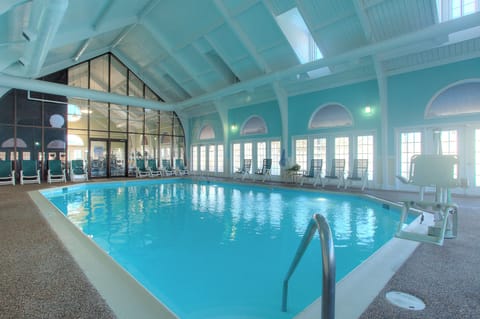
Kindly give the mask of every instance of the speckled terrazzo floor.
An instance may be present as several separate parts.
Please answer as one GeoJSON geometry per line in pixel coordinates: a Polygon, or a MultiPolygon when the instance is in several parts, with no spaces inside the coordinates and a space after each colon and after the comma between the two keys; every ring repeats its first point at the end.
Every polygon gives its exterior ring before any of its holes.
{"type": "MultiPolygon", "coordinates": [[[[454,198],[454,202],[459,203],[459,226],[457,239],[446,239],[443,246],[438,246],[430,244],[421,244],[407,261],[393,277],[361,316],[360,319],[393,319],[397,318],[420,319],[468,319],[480,318],[480,198],[454,198]],[[399,291],[408,293],[418,297],[423,300],[426,306],[424,310],[418,311],[407,310],[394,306],[385,298],[385,294],[390,291],[399,291]]],[[[385,192],[377,195],[385,197],[392,197],[391,193],[385,192]]],[[[399,196],[393,196],[393,200],[397,200],[399,196]]]]}
{"type": "Polygon", "coordinates": [[[0,318],[63,318],[93,318],[97,319],[110,318],[115,318],[114,314],[71,257],[41,215],[27,193],[28,191],[46,187],[45,185],[25,185],[7,186],[0,186],[0,299],[0,318]]]}
{"type": "MultiPolygon", "coordinates": [[[[0,318],[115,318],[114,314],[86,277],[41,216],[38,209],[30,199],[27,192],[32,190],[49,187],[45,184],[35,185],[0,186],[0,318]]],[[[411,257],[401,268],[363,314],[360,319],[381,318],[480,318],[480,236],[480,198],[460,198],[454,200],[460,205],[458,238],[447,240],[442,247],[422,243],[411,257]],[[421,311],[409,311],[391,305],[383,296],[392,289],[414,294],[425,301],[427,307],[421,311]]],[[[372,194],[395,201],[415,198],[414,194],[404,193],[366,191],[372,194]]]]}

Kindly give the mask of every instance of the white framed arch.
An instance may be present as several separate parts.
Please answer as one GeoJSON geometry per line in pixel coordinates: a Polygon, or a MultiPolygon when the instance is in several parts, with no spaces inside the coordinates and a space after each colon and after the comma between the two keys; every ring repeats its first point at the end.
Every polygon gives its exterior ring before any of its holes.
{"type": "Polygon", "coordinates": [[[353,126],[353,117],[349,110],[344,106],[338,103],[334,102],[330,102],[322,105],[317,108],[312,114],[309,120],[308,129],[318,129],[336,127],[344,127],[353,126]]]}
{"type": "Polygon", "coordinates": [[[242,136],[249,135],[253,135],[264,134],[268,133],[268,129],[267,128],[266,123],[262,117],[258,115],[251,115],[250,117],[245,120],[241,127],[240,131],[240,135],[242,136]]]}
{"type": "Polygon", "coordinates": [[[209,124],[204,124],[199,131],[198,138],[200,140],[210,140],[215,139],[216,136],[214,128],[209,124]]]}
{"type": "Polygon", "coordinates": [[[454,82],[435,93],[429,101],[425,109],[424,118],[429,119],[441,117],[445,117],[480,113],[480,78],[472,78],[454,82]]]}

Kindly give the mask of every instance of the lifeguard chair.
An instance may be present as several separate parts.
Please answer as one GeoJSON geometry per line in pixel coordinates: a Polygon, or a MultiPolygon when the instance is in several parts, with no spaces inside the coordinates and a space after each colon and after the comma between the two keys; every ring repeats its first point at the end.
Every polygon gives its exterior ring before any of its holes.
{"type": "Polygon", "coordinates": [[[459,186],[459,181],[456,172],[458,165],[458,158],[453,155],[414,155],[411,160],[411,171],[408,183],[414,185],[419,186],[421,191],[421,196],[419,201],[407,201],[403,203],[401,219],[395,237],[422,242],[431,243],[439,245],[443,245],[444,238],[455,238],[457,233],[458,206],[451,202],[450,188],[459,186]],[[425,187],[435,187],[435,201],[424,201],[422,195],[425,187]],[[406,225],[406,221],[410,213],[421,214],[420,224],[416,224],[406,225]]]}

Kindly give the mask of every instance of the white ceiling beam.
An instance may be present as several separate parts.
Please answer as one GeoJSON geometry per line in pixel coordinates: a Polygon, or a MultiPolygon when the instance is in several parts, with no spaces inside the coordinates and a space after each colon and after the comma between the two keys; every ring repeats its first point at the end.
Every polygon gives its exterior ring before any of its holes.
{"type": "MultiPolygon", "coordinates": [[[[180,55],[175,53],[172,45],[158,32],[159,31],[146,20],[143,24],[147,30],[149,30],[154,38],[162,48],[166,51],[170,58],[172,58],[180,67],[204,92],[208,91],[207,87],[203,81],[199,81],[194,72],[190,66],[188,61],[187,61],[180,55]]],[[[169,75],[175,78],[174,73],[169,75]]],[[[180,81],[177,80],[177,83],[180,84],[180,81]]]]}
{"type": "Polygon", "coordinates": [[[259,55],[254,45],[242,29],[241,27],[228,12],[228,11],[220,0],[214,0],[215,6],[222,16],[227,24],[233,32],[237,38],[247,50],[257,65],[258,68],[264,73],[268,73],[272,71],[262,56],[259,55]]]}
{"type": "Polygon", "coordinates": [[[222,89],[202,95],[196,97],[182,102],[176,103],[175,107],[181,109],[196,104],[200,103],[247,89],[252,89],[256,87],[270,83],[274,81],[293,76],[326,66],[330,66],[393,50],[396,48],[420,42],[462,30],[466,28],[476,27],[480,18],[480,12],[478,12],[461,18],[430,26],[418,31],[406,34],[357,48],[332,57],[325,58],[300,65],[295,66],[255,78],[250,80],[246,80],[222,89]]]}

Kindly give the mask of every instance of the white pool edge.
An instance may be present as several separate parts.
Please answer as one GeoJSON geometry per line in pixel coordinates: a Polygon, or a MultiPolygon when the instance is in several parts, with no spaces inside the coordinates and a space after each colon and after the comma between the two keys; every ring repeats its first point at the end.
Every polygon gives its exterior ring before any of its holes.
{"type": "MultiPolygon", "coordinates": [[[[359,318],[385,286],[392,277],[412,254],[420,243],[418,242],[396,238],[392,238],[373,254],[336,284],[335,309],[335,319],[352,319],[359,318]]],[[[321,311],[321,296],[293,319],[317,319],[321,311]]],[[[420,223],[420,216],[405,228],[414,231],[425,228],[420,223]]],[[[382,200],[373,196],[367,195],[370,199],[389,204],[392,206],[401,207],[399,203],[391,202],[382,200]]],[[[428,224],[432,218],[428,213],[425,217],[428,224]]]]}
{"type": "Polygon", "coordinates": [[[30,197],[39,209],[42,215],[56,234],[90,281],[107,303],[115,314],[120,319],[127,319],[140,317],[147,319],[179,319],[171,311],[147,290],[142,285],[120,266],[106,253],[90,240],[38,191],[32,191],[28,193],[30,197]]]}

